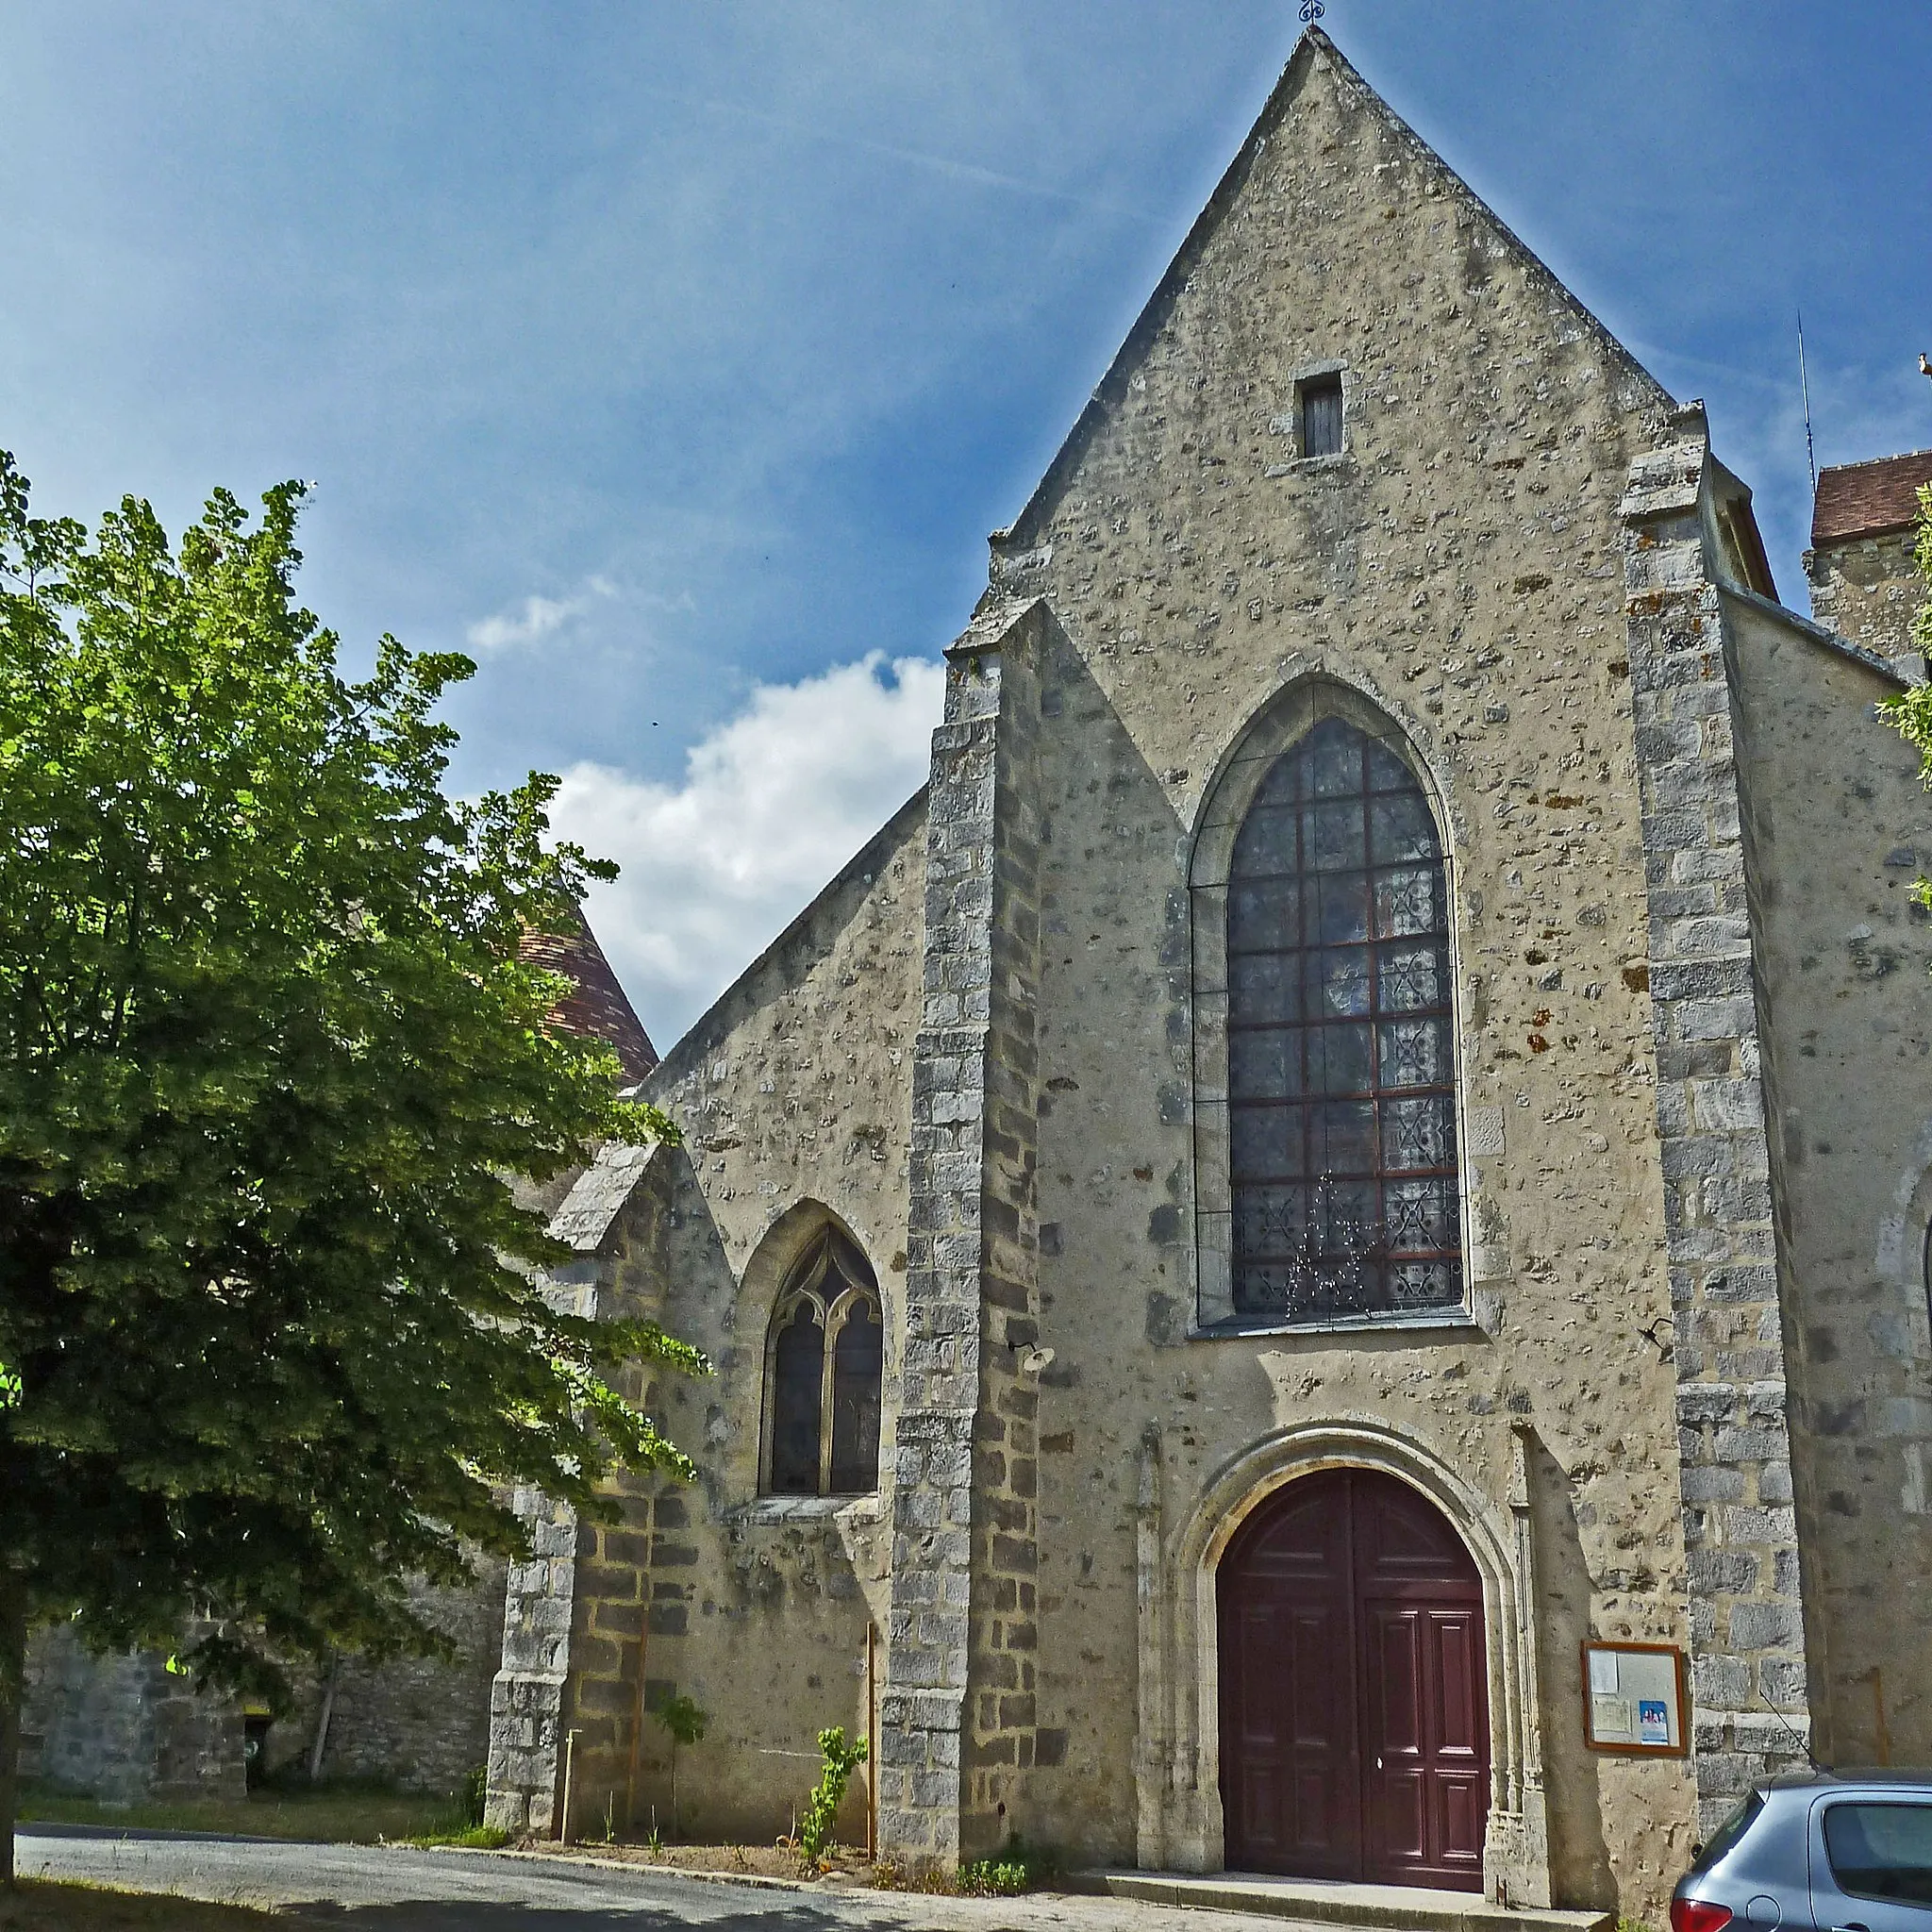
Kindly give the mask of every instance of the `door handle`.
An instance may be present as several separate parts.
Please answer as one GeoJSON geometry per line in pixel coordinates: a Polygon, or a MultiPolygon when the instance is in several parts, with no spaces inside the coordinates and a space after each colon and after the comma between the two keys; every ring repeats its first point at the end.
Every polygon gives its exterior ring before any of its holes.
{"type": "Polygon", "coordinates": [[[1832,1927],[1830,1932],[1869,1932],[1869,1927],[1861,1922],[1848,1922],[1845,1925],[1832,1927]]]}

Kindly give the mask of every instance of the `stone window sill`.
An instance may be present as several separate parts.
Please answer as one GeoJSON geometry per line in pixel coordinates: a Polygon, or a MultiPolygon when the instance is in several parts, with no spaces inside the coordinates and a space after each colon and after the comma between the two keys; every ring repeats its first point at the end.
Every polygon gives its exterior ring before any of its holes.
{"type": "Polygon", "coordinates": [[[1425,1335],[1468,1339],[1490,1332],[1466,1306],[1395,1316],[1362,1316],[1291,1323],[1235,1318],[1208,1324],[1191,1324],[1187,1332],[1189,1341],[1204,1341],[1276,1337],[1382,1334],[1425,1335]]]}
{"type": "Polygon", "coordinates": [[[783,1524],[847,1517],[856,1523],[877,1522],[882,1510],[877,1494],[827,1496],[778,1495],[758,1497],[726,1512],[725,1522],[751,1524],[783,1524]]]}
{"type": "Polygon", "coordinates": [[[1319,457],[1296,458],[1264,466],[1264,477],[1270,479],[1342,471],[1352,467],[1352,454],[1346,449],[1319,457]]]}

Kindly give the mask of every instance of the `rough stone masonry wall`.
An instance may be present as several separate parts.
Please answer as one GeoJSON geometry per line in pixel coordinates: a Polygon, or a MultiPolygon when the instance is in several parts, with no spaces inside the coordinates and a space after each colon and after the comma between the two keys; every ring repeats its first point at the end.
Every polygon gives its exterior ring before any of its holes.
{"type": "MultiPolygon", "coordinates": [[[[1324,56],[1296,70],[1033,504],[993,551],[998,591],[1047,597],[1068,639],[1042,660],[1040,1089],[1041,1374],[1036,1771],[1026,1803],[1040,1833],[1090,1858],[1136,1854],[1141,1546],[1158,1547],[1145,1581],[1174,1625],[1199,1581],[1168,1566],[1198,1499],[1229,1462],[1270,1437],[1314,1423],[1389,1428],[1457,1473],[1508,1527],[1517,1422],[1532,1428],[1544,1750],[1557,1897],[1657,1916],[1694,1834],[1690,1776],[1680,1762],[1596,1757],[1582,1746],[1576,1641],[1584,1635],[1688,1641],[1661,1179],[1657,1168],[1643,876],[1618,506],[1631,461],[1667,433],[1669,404],[1457,183],[1324,56]],[[1440,782],[1452,854],[1473,1269],[1487,1327],[1194,1339],[1188,869],[1189,835],[1228,747],[1276,691],[1317,671],[1371,696],[1407,731],[1440,782]],[[1343,360],[1345,454],[1307,463],[1293,450],[1294,373],[1343,360]]],[[[1174,1820],[1218,1818],[1218,1762],[1150,1737],[1147,1764],[1174,1820]]]]}
{"type": "MultiPolygon", "coordinates": [[[[707,1351],[716,1374],[699,1381],[659,1376],[644,1393],[648,1408],[699,1464],[691,1488],[620,1483],[624,1523],[573,1530],[552,1571],[530,1575],[533,1612],[550,1590],[536,1637],[565,1633],[552,1691],[541,1644],[525,1658],[520,1707],[504,1714],[525,1734],[520,1776],[553,1824],[558,1739],[578,1729],[574,1827],[601,1831],[605,1816],[673,1829],[673,1764],[668,1734],[638,1710],[639,1672],[646,1712],[670,1695],[690,1695],[710,1718],[705,1740],[677,1752],[676,1792],[686,1832],[765,1841],[790,1828],[817,1774],[816,1731],[829,1724],[866,1729],[865,1630],[886,1624],[884,1533],[903,1336],[912,1049],[918,1022],[925,813],[916,796],[852,861],[667,1056],[646,1091],[681,1124],[686,1142],[627,1171],[613,1153],[607,1189],[593,1173],[559,1214],[558,1231],[578,1246],[605,1310],[644,1314],[707,1351]],[[830,1212],[873,1263],[887,1324],[881,1496],[821,1499],[759,1495],[760,1432],[767,1329],[787,1267],[830,1212]]],[[[841,1831],[863,1831],[864,1775],[855,1778],[841,1831]]]]}
{"type": "Polygon", "coordinates": [[[1707,568],[1702,500],[1708,453],[1700,417],[1684,421],[1685,439],[1637,461],[1624,504],[1629,655],[1635,695],[1650,917],[1649,983],[1657,1053],[1657,1108],[1669,1239],[1685,1539],[1691,1592],[1691,1687],[1699,1814],[1707,1833],[1753,1778],[1793,1759],[1810,1725],[1805,1621],[1787,1417],[1787,1379],[1760,1046],[1761,991],[1754,965],[1723,608],[1707,568]]]}
{"type": "Polygon", "coordinates": [[[1925,658],[1910,634],[1914,619],[1926,601],[1925,584],[1914,562],[1915,532],[1907,530],[1839,541],[1807,552],[1804,560],[1809,586],[1812,615],[1817,622],[1888,661],[1902,677],[1914,684],[1925,681],[1925,658]]]}
{"type": "MultiPolygon", "coordinates": [[[[322,1777],[365,1779],[418,1790],[455,1792],[488,1759],[491,1684],[500,1662],[506,1595],[506,1564],[489,1558],[479,1563],[476,1583],[465,1590],[434,1589],[418,1581],[410,1589],[411,1607],[457,1645],[458,1658],[401,1657],[378,1663],[344,1658],[337,1676],[321,1769],[322,1777]]],[[[324,1687],[311,1682],[293,1709],[274,1721],[265,1742],[265,1765],[272,1771],[308,1763],[318,1724],[324,1687]]]]}
{"type": "Polygon", "coordinates": [[[1830,1763],[1913,1765],[1932,1761],[1932,1343],[1927,1303],[1926,1234],[1932,1204],[1932,917],[1913,898],[1914,880],[1932,866],[1932,808],[1919,780],[1917,754],[1874,709],[1899,687],[1880,670],[1749,599],[1727,595],[1740,772],[1775,1127],[1772,1144],[1785,1291],[1796,1498],[1807,1618],[1821,1639],[1811,1690],[1820,1757],[1830,1763]]]}
{"type": "MultiPolygon", "coordinates": [[[[571,1814],[575,1833],[596,1836],[608,1821],[621,1831],[765,1841],[791,1828],[817,1770],[816,1732],[833,1723],[855,1734],[867,1728],[862,1666],[868,1584],[878,1577],[875,1499],[758,1498],[757,1429],[717,1428],[741,1402],[757,1400],[761,1347],[753,1357],[719,1339],[737,1287],[688,1158],[668,1150],[633,1195],[616,1227],[604,1306],[613,1315],[647,1317],[708,1347],[726,1388],[658,1374],[637,1391],[644,1407],[696,1456],[701,1474],[695,1486],[620,1480],[621,1522],[584,1525],[575,1574],[567,1726],[576,1732],[571,1814]],[[703,1740],[678,1746],[653,1715],[675,1696],[690,1696],[708,1719],[703,1740]]],[[[772,1270],[756,1257],[743,1285],[744,1301],[769,1307],[772,1270]]],[[[796,1252],[785,1231],[817,1227],[815,1212],[797,1208],[763,1247],[796,1252]]],[[[849,1840],[863,1832],[862,1778],[841,1823],[849,1840]]]]}
{"type": "MultiPolygon", "coordinates": [[[[864,1672],[868,1624],[879,1633],[874,1671],[883,1685],[887,1611],[886,1546],[904,1347],[914,1044],[919,1018],[926,804],[911,799],[667,1057],[649,1091],[683,1125],[687,1143],[659,1197],[631,1216],[614,1275],[620,1295],[706,1350],[717,1373],[704,1382],[662,1381],[660,1413],[699,1461],[699,1482],[682,1493],[690,1524],[656,1540],[647,1698],[688,1692],[712,1716],[705,1741],[679,1757],[686,1825],[768,1839],[790,1827],[818,1773],[817,1731],[835,1723],[856,1736],[870,1725],[864,1672]],[[879,1492],[851,1499],[761,1496],[760,1438],[768,1325],[787,1270],[830,1212],[869,1259],[882,1293],[886,1331],[879,1492]]],[[[647,1724],[639,1798],[668,1816],[671,1751],[662,1730],[647,1724]]],[[[841,1828],[850,1839],[863,1831],[866,1775],[855,1776],[841,1828]]]]}
{"type": "Polygon", "coordinates": [[[517,1835],[549,1836],[555,1833],[561,1803],[569,1656],[579,1527],[575,1511],[530,1489],[515,1496],[514,1508],[529,1526],[532,1549],[528,1560],[508,1565],[500,1669],[491,1682],[485,1818],[487,1824],[517,1835]]]}
{"type": "Polygon", "coordinates": [[[70,1631],[58,1627],[41,1633],[29,1647],[23,1724],[24,1770],[53,1787],[125,1804],[146,1798],[242,1797],[244,1789],[243,1724],[240,1707],[228,1696],[197,1692],[188,1679],[169,1674],[162,1653],[146,1651],[97,1656],[86,1650],[70,1631]]]}

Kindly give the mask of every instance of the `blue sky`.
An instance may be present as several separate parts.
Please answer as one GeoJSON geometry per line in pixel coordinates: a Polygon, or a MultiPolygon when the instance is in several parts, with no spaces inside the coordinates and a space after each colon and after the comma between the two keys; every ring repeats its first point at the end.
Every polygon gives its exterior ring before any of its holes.
{"type": "MultiPolygon", "coordinates": [[[[984,583],[984,535],[1017,511],[1263,100],[1298,30],[1294,0],[10,0],[0,53],[0,445],[14,448],[43,508],[88,515],[134,490],[178,525],[215,481],[248,494],[287,475],[315,479],[303,591],[358,658],[385,628],[419,647],[470,647],[483,669],[453,706],[465,789],[541,768],[570,774],[560,819],[630,869],[592,914],[659,1044],[676,1034],[920,775],[938,688],[931,665],[984,583]]],[[[1932,444],[1932,390],[1915,361],[1932,343],[1932,6],[1776,0],[1331,0],[1325,24],[1351,60],[1678,395],[1707,398],[1719,451],[1754,487],[1781,591],[1800,608],[1807,493],[1792,317],[1804,306],[1821,463],[1932,444]]]]}

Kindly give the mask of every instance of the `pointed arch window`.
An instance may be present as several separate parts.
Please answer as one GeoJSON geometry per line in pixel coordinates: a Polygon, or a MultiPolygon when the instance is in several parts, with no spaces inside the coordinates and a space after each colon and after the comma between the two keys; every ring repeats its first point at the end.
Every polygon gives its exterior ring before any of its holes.
{"type": "Polygon", "coordinates": [[[875,1276],[858,1247],[829,1224],[813,1238],[788,1274],[774,1308],[767,1350],[766,1489],[774,1495],[867,1494],[876,1489],[885,1331],[875,1276]]]}
{"type": "Polygon", "coordinates": [[[1387,741],[1335,715],[1324,716],[1272,763],[1235,837],[1226,898],[1229,1166],[1234,1311],[1239,1317],[1294,1322],[1388,1316],[1457,1305],[1462,1293],[1448,899],[1441,845],[1428,800],[1410,767],[1387,741]]]}

